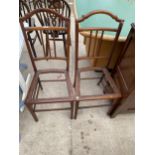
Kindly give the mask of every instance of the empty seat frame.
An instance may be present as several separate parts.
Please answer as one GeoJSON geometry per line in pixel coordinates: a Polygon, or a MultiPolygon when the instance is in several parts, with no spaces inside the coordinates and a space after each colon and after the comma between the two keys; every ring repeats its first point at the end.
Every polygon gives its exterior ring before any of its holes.
{"type": "MultiPolygon", "coordinates": [[[[28,51],[32,64],[34,71],[34,76],[31,83],[25,103],[28,109],[32,115],[35,121],[39,121],[35,112],[45,111],[56,110],[61,110],[70,109],[71,111],[71,118],[73,118],[73,110],[74,106],[73,105],[74,97],[74,93],[69,74],[70,52],[70,46],[69,42],[70,34],[70,19],[65,17],[50,9],[47,9],[44,8],[40,9],[36,9],[29,13],[19,19],[25,40],[28,51]],[[57,93],[58,97],[50,96],[49,96],[45,98],[39,97],[38,93],[39,94],[41,90],[44,91],[44,87],[43,83],[46,82],[51,82],[58,83],[62,82],[62,81],[66,83],[66,87],[68,94],[67,96],[60,96],[57,93]],[[42,44],[34,46],[36,49],[36,55],[35,57],[33,53],[31,43],[30,45],[28,34],[32,31],[36,31],[40,34],[41,38],[42,44]],[[63,46],[63,42],[57,38],[55,33],[59,32],[60,31],[64,31],[66,34],[66,55],[65,52],[62,47],[58,54],[58,50],[56,50],[58,43],[62,42],[63,46]],[[51,108],[46,109],[42,109],[42,108],[37,109],[37,106],[40,105],[52,104],[55,103],[70,103],[70,107],[61,108],[49,109],[51,108]],[[38,21],[34,28],[31,26],[27,27],[24,26],[24,22],[28,21],[29,19],[33,18],[37,19],[37,15],[41,15],[44,22],[49,23],[44,26],[38,21]],[[42,69],[38,68],[37,63],[42,61],[46,63],[52,62],[52,61],[65,63],[65,65],[61,66],[64,68],[59,68],[59,66],[53,64],[49,66],[42,69]],[[42,79],[42,75],[52,74],[52,78],[54,74],[58,74],[61,76],[63,75],[64,78],[58,78],[50,80],[51,79],[42,79]],[[52,24],[60,20],[65,23],[65,27],[58,25],[52,24]],[[46,31],[51,32],[52,32],[51,35],[47,35],[46,31]],[[55,21],[51,21],[53,20],[53,16],[55,17],[55,21]]],[[[55,91],[57,90],[53,90],[53,92],[55,91]]]]}
{"type": "MultiPolygon", "coordinates": [[[[110,63],[111,59],[112,56],[115,51],[115,50],[117,43],[123,24],[124,21],[120,19],[116,16],[109,12],[101,10],[97,10],[99,11],[93,11],[83,16],[79,19],[76,19],[75,24],[75,73],[74,84],[76,95],[75,117],[76,118],[77,117],[78,109],[83,108],[85,107],[80,106],[79,108],[79,102],[82,101],[103,100],[113,100],[117,99],[121,97],[121,94],[110,74],[107,68],[110,63]],[[84,80],[90,80],[91,78],[92,77],[82,78],[81,75],[82,73],[86,73],[90,71],[99,71],[104,75],[101,81],[104,81],[104,84],[107,89],[101,94],[97,95],[83,95],[80,88],[81,86],[81,81],[84,80]],[[87,66],[80,66],[80,62],[84,61],[96,61],[97,59],[101,59],[104,61],[105,57],[104,56],[100,56],[99,53],[101,46],[101,40],[104,40],[104,35],[108,34],[106,33],[108,32],[113,33],[113,44],[111,48],[111,51],[110,56],[108,59],[107,67],[102,68],[100,67],[93,67],[91,63],[87,66]],[[115,27],[116,28],[100,26],[102,27],[90,27],[90,25],[86,27],[81,27],[82,23],[83,23],[94,15],[98,15],[100,16],[100,20],[104,21],[104,17],[103,19],[102,16],[106,16],[117,23],[119,25],[115,27]],[[89,40],[88,47],[88,51],[85,55],[81,55],[80,53],[79,46],[79,35],[83,33],[83,32],[87,33],[87,39],[89,40]],[[92,44],[92,39],[96,43],[92,44]]],[[[100,81],[96,84],[97,88],[101,82],[100,81]]],[[[94,93],[96,93],[95,90],[94,93]]]]}

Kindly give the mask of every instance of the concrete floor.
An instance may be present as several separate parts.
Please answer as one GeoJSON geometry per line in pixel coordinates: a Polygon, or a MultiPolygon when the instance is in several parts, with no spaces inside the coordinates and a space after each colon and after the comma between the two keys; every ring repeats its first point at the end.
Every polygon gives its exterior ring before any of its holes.
{"type": "MultiPolygon", "coordinates": [[[[107,113],[109,106],[104,107],[79,110],[78,116],[77,120],[72,120],[68,117],[70,116],[70,111],[63,111],[47,112],[37,113],[40,122],[35,122],[30,114],[27,109],[22,113],[20,113],[20,119],[19,123],[21,138],[20,145],[20,155],[134,155],[134,114],[122,114],[111,120],[107,115],[107,113]]],[[[71,70],[70,74],[73,81],[74,57],[74,19],[72,16],[72,33],[71,37],[72,41],[71,52],[71,70]]],[[[21,61],[22,62],[26,62],[30,68],[22,74],[26,76],[27,72],[33,72],[27,51],[24,49],[23,55],[21,61]]],[[[82,89],[82,91],[88,93],[88,92],[84,90],[89,90],[89,94],[90,93],[94,92],[94,85],[96,82],[95,80],[93,84],[90,80],[82,89]]],[[[88,104],[110,104],[106,101],[94,101],[88,104]]],[[[47,95],[57,88],[53,86],[52,88],[48,86],[45,86],[48,91],[47,95]]],[[[82,54],[84,50],[83,41],[81,38],[80,43],[80,50],[82,54]]],[[[42,96],[46,96],[45,91],[38,94],[42,96]]],[[[42,68],[45,64],[37,64],[42,68]]],[[[62,104],[58,107],[64,107],[62,104]]],[[[59,105],[53,105],[55,108],[59,105]]],[[[94,77],[95,73],[91,73],[94,77]]],[[[86,105],[89,103],[81,103],[86,105]]],[[[102,91],[97,89],[96,91],[102,91]]]]}

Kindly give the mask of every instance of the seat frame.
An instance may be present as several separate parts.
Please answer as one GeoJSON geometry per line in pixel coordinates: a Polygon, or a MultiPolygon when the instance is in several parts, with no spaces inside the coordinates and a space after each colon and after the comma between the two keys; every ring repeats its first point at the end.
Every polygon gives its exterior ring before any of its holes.
{"type": "MultiPolygon", "coordinates": [[[[117,87],[107,68],[110,63],[111,59],[112,56],[115,50],[117,43],[123,24],[124,21],[118,18],[118,17],[107,11],[101,10],[97,10],[89,13],[85,15],[81,18],[80,19],[76,19],[75,24],[75,71],[74,84],[76,95],[75,109],[75,113],[74,118],[77,119],[78,109],[86,108],[83,106],[79,106],[79,102],[83,101],[102,100],[114,100],[120,98],[121,96],[120,90],[117,87]],[[103,95],[82,95],[80,91],[80,82],[82,79],[80,75],[81,75],[81,73],[87,72],[90,71],[98,71],[102,73],[104,75],[97,84],[98,85],[103,82],[103,77],[106,83],[106,87],[110,87],[111,88],[111,92],[104,92],[103,95]],[[99,51],[101,46],[101,41],[99,40],[104,40],[104,31],[109,31],[116,32],[116,34],[114,38],[112,48],[111,46],[110,56],[106,67],[102,68],[103,67],[95,67],[91,66],[87,67],[79,67],[79,62],[83,60],[92,60],[103,59],[104,62],[105,57],[99,55],[99,51]],[[118,22],[118,27],[116,28],[95,27],[81,28],[79,24],[86,20],[90,17],[98,14],[107,15],[117,22],[118,22]],[[88,49],[86,56],[79,56],[79,35],[81,32],[85,32],[89,31],[90,32],[88,49]],[[92,55],[90,55],[90,49],[95,49],[96,45],[98,47],[96,51],[94,50],[92,55]],[[94,47],[92,47],[91,42],[92,38],[96,40],[94,44],[94,47]],[[102,33],[98,34],[99,31],[102,31],[102,33]],[[97,44],[97,39],[99,39],[98,43],[97,44]]],[[[90,108],[95,106],[87,106],[87,108],[90,107],[90,108]]],[[[87,79],[91,79],[90,77],[87,79]]]]}
{"type": "MultiPolygon", "coordinates": [[[[28,51],[31,61],[34,71],[34,76],[29,89],[26,99],[25,103],[28,109],[32,115],[35,121],[39,121],[35,112],[47,111],[60,110],[66,110],[70,109],[71,111],[71,119],[73,118],[74,102],[75,98],[73,86],[72,86],[69,74],[70,50],[69,40],[70,32],[70,19],[65,17],[50,9],[44,9],[36,9],[29,13],[19,19],[21,27],[24,37],[28,51]],[[29,42],[27,34],[32,30],[35,31],[42,31],[46,30],[53,31],[57,31],[61,30],[66,31],[67,39],[66,43],[66,47],[67,55],[64,57],[52,56],[48,53],[44,53],[44,56],[40,58],[38,57],[39,58],[34,57],[32,53],[31,44],[29,44],[29,42]],[[48,73],[60,73],[65,75],[65,79],[64,79],[62,80],[66,82],[67,85],[68,95],[67,97],[47,98],[38,98],[39,89],[43,89],[42,85],[42,81],[40,80],[39,75],[43,74],[47,74],[48,73]],[[29,19],[34,15],[38,14],[39,13],[44,13],[53,14],[58,17],[58,19],[64,20],[66,23],[66,28],[62,27],[42,26],[36,27],[38,26],[32,27],[24,27],[24,22],[29,19]],[[45,61],[52,60],[62,60],[66,62],[66,66],[65,69],[54,68],[46,69],[37,69],[35,62],[41,60],[47,60],[45,61]],[[66,108],[52,109],[41,109],[37,110],[35,105],[44,104],[42,105],[48,104],[59,103],[67,103],[65,102],[70,102],[70,107],[66,108]]],[[[63,81],[57,79],[53,82],[58,82],[63,81]]],[[[44,39],[48,42],[49,40],[44,39]]],[[[49,50],[46,51],[49,52],[49,50]]]]}

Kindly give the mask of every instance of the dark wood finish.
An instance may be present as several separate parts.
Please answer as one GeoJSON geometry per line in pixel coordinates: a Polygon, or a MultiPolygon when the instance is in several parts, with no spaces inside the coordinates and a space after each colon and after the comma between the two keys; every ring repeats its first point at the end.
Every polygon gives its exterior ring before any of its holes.
{"type": "Polygon", "coordinates": [[[33,10],[33,6],[34,0],[23,0],[28,6],[31,12],[33,10]]]}
{"type": "MultiPolygon", "coordinates": [[[[80,101],[102,100],[107,100],[119,99],[121,96],[121,94],[114,81],[109,73],[107,69],[108,66],[103,68],[99,67],[93,67],[90,63],[90,66],[86,67],[80,67],[79,64],[82,60],[87,60],[94,59],[92,60],[102,59],[104,62],[104,57],[98,55],[98,51],[100,50],[101,44],[100,40],[102,40],[104,36],[104,33],[105,31],[116,32],[112,47],[111,46],[111,51],[110,56],[115,50],[116,44],[122,28],[123,24],[124,21],[120,19],[116,16],[109,12],[103,10],[99,10],[97,11],[93,11],[91,12],[79,19],[76,19],[75,26],[75,72],[74,85],[76,92],[76,99],[75,116],[74,118],[78,117],[77,116],[80,101]],[[105,83],[111,87],[111,92],[102,94],[100,95],[85,95],[81,94],[80,89],[80,83],[82,79],[81,78],[81,73],[87,72],[90,71],[101,71],[104,75],[104,80],[107,82],[105,83]],[[80,23],[83,22],[88,19],[95,14],[107,15],[117,22],[118,22],[118,28],[96,27],[80,28],[80,23]],[[85,31],[89,32],[89,42],[88,49],[89,49],[85,56],[80,56],[79,53],[79,35],[81,31],[85,31]],[[94,37],[99,39],[98,43],[97,40],[92,47],[91,41],[95,38],[94,37]],[[95,50],[90,54],[90,49],[94,49],[96,48],[99,50],[95,50]]],[[[99,86],[100,83],[97,83],[99,84],[95,86],[99,86]]],[[[111,56],[109,60],[110,62],[111,60],[111,56]]]]}
{"type": "MultiPolygon", "coordinates": [[[[47,8],[57,12],[58,13],[67,18],[70,18],[71,12],[71,10],[69,4],[64,0],[36,0],[34,3],[34,7],[35,9],[42,8],[47,8]]],[[[65,38],[66,32],[64,31],[59,31],[59,34],[58,32],[56,33],[55,31],[55,34],[58,34],[54,37],[57,38],[59,37],[63,40],[65,52],[66,50],[66,36],[65,38]]],[[[55,26],[58,26],[65,27],[65,22],[62,20],[55,21],[55,17],[53,17],[55,16],[51,17],[53,22],[52,25],[55,24],[55,26]]],[[[48,25],[51,23],[46,22],[49,20],[44,21],[43,18],[44,15],[46,18],[50,18],[45,16],[47,16],[45,13],[42,17],[39,13],[37,16],[39,20],[43,27],[44,26],[48,24],[48,25]]],[[[51,32],[47,31],[44,31],[45,34],[45,32],[50,35],[51,35],[51,32]]],[[[70,43],[71,45],[71,40],[70,43]]],[[[66,52],[65,53],[66,55],[66,52]]]]}
{"type": "Polygon", "coordinates": [[[113,76],[118,86],[121,91],[122,97],[123,98],[115,102],[109,112],[109,114],[111,117],[115,117],[117,114],[122,113],[130,112],[134,112],[135,106],[135,27],[133,23],[132,26],[126,41],[121,55],[120,58],[119,58],[114,70],[113,71],[113,76]]]}
{"type": "MultiPolygon", "coordinates": [[[[39,104],[56,103],[60,104],[61,103],[70,103],[71,114],[71,118],[73,118],[73,113],[74,103],[73,103],[75,99],[74,97],[74,93],[69,74],[70,50],[69,40],[70,36],[70,19],[65,17],[50,9],[44,9],[36,9],[29,13],[19,19],[22,30],[25,40],[28,51],[32,64],[35,73],[29,90],[26,99],[26,106],[27,106],[35,121],[38,121],[37,114],[36,116],[35,112],[44,111],[48,111],[52,109],[37,109],[37,105],[39,104]],[[62,80],[65,81],[67,86],[68,96],[64,97],[59,97],[39,98],[38,96],[38,92],[41,86],[44,90],[44,88],[42,85],[43,81],[40,80],[40,76],[44,74],[50,74],[48,73],[52,74],[56,73],[63,74],[65,78],[65,79],[62,80]],[[44,15],[44,14],[48,15],[45,17],[43,16],[43,21],[47,20],[47,16],[51,16],[55,16],[56,20],[60,20],[64,22],[65,23],[65,27],[53,25],[49,25],[43,26],[42,25],[39,21],[35,27],[31,26],[27,27],[24,26],[24,22],[32,18],[37,16],[37,14],[44,15]],[[67,39],[66,42],[66,56],[64,55],[65,51],[61,50],[62,53],[63,51],[63,56],[58,56],[58,51],[53,51],[55,50],[51,48],[51,40],[57,42],[54,38],[56,33],[60,31],[64,31],[66,34],[67,39]],[[41,40],[42,42],[41,47],[38,52],[36,49],[36,57],[33,55],[32,46],[29,42],[28,33],[33,30],[36,31],[41,35],[41,40]],[[43,60],[47,62],[49,61],[47,60],[53,60],[57,61],[57,60],[65,62],[66,66],[64,66],[64,69],[54,68],[38,69],[36,65],[37,60],[38,61],[42,61],[43,60]],[[47,31],[53,32],[50,36],[45,33],[42,32],[47,31]],[[40,57],[39,55],[41,52],[42,56],[40,57]]],[[[55,78],[54,82],[60,82],[60,80],[55,78]]],[[[53,82],[51,81],[45,81],[48,82],[53,82]]],[[[63,109],[66,110],[66,108],[63,109]]],[[[56,43],[55,46],[57,45],[56,43]]]]}
{"type": "MultiPolygon", "coordinates": [[[[29,30],[28,36],[29,44],[30,42],[33,53],[34,56],[37,57],[36,52],[34,46],[35,43],[38,37],[40,44],[42,44],[40,36],[38,32],[38,31],[31,30],[30,32],[29,30]],[[33,37],[33,32],[36,33],[33,37]]],[[[19,3],[19,17],[23,17],[24,16],[31,11],[31,7],[29,6],[31,6],[31,2],[26,0],[20,0],[19,3]],[[28,4],[30,5],[27,5],[28,4]]],[[[31,18],[26,21],[26,22],[30,27],[32,27],[30,26],[35,27],[35,19],[33,18],[31,18]]]]}

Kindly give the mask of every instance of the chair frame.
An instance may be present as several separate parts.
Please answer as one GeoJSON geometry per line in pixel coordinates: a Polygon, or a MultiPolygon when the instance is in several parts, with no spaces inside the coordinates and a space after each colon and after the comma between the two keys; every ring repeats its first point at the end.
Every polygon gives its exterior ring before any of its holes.
{"type": "MultiPolygon", "coordinates": [[[[70,19],[65,17],[50,9],[46,9],[44,8],[42,9],[36,9],[29,13],[19,19],[21,27],[24,37],[28,51],[32,64],[35,73],[31,83],[31,85],[29,89],[25,104],[32,115],[35,121],[38,121],[37,114],[36,116],[35,112],[47,111],[60,110],[66,110],[71,109],[71,118],[73,118],[74,102],[74,90],[69,76],[70,50],[69,40],[70,36],[70,19]],[[33,56],[32,51],[30,45],[28,41],[27,33],[30,31],[38,31],[36,30],[43,32],[44,30],[55,31],[59,31],[61,30],[66,31],[67,36],[66,47],[67,53],[66,57],[58,57],[56,54],[54,57],[49,54],[44,53],[44,57],[39,57],[37,58],[33,56]],[[40,78],[39,80],[39,75],[43,74],[47,74],[48,73],[60,73],[64,74],[65,78],[65,79],[62,80],[65,81],[67,85],[68,92],[68,96],[67,97],[47,98],[38,98],[39,88],[43,89],[42,86],[40,78]],[[53,14],[59,18],[60,19],[65,21],[66,23],[66,27],[54,27],[50,26],[32,27],[24,27],[24,22],[33,16],[42,12],[50,14],[53,14]],[[35,62],[42,60],[62,60],[66,62],[66,68],[64,69],[46,69],[38,70],[36,66],[35,62]],[[51,109],[42,109],[38,110],[36,109],[36,105],[41,104],[64,103],[69,102],[70,102],[71,107],[67,108],[51,109]]],[[[56,80],[53,82],[58,82],[61,80],[56,80]]]]}
{"type": "MultiPolygon", "coordinates": [[[[48,1],[44,0],[35,0],[34,3],[34,7],[35,9],[40,8],[47,8],[55,11],[63,16],[67,18],[70,18],[71,12],[71,10],[69,4],[64,0],[60,0],[58,1],[63,4],[63,7],[61,9],[56,7],[56,6],[53,5],[58,2],[57,0],[46,0],[48,1]],[[61,10],[63,11],[60,11],[61,10]]],[[[66,33],[62,32],[58,34],[58,36],[61,35],[62,37],[61,41],[62,39],[64,44],[64,48],[66,51],[65,45],[66,47],[66,41],[65,37],[66,33]]],[[[37,18],[38,16],[38,19],[42,25],[46,25],[45,24],[39,16],[38,14],[37,18]]],[[[64,26],[64,23],[60,21],[59,26],[64,26]]],[[[70,43],[71,45],[71,40],[70,43]]],[[[66,52],[65,53],[66,55],[66,52]]]]}
{"type": "MultiPolygon", "coordinates": [[[[103,40],[104,35],[104,31],[109,31],[116,32],[115,38],[114,39],[113,44],[110,55],[107,65],[107,68],[110,63],[112,55],[115,50],[116,45],[122,28],[124,20],[119,19],[118,17],[107,11],[101,10],[95,10],[97,11],[93,11],[83,16],[82,18],[78,19],[75,20],[75,66],[75,70],[74,85],[76,93],[75,112],[74,118],[76,119],[77,117],[78,109],[86,108],[83,106],[84,107],[80,106],[79,108],[79,102],[82,101],[102,100],[108,99],[111,100],[117,99],[121,97],[121,95],[120,91],[117,87],[109,72],[106,68],[96,67],[91,67],[93,66],[87,67],[79,67],[79,62],[82,60],[88,60],[105,59],[105,57],[101,56],[99,56],[99,52],[98,54],[99,49],[95,52],[93,50],[93,55],[91,56],[89,55],[91,46],[91,38],[97,39],[98,38],[103,40]],[[81,95],[80,88],[80,81],[83,79],[79,76],[82,72],[86,72],[88,71],[99,71],[103,73],[104,75],[103,77],[108,85],[112,88],[113,93],[111,93],[100,95],[81,95]],[[102,14],[106,15],[110,17],[117,22],[118,22],[118,28],[114,29],[112,28],[88,27],[90,28],[80,28],[80,23],[86,20],[90,17],[97,14],[102,14]],[[90,39],[89,43],[88,52],[86,56],[79,56],[79,34],[84,31],[90,31],[90,35],[89,39],[90,39]],[[99,38],[98,34],[98,31],[102,31],[101,35],[99,38]],[[96,32],[94,36],[93,31],[95,31],[96,32]]],[[[93,45],[96,46],[97,42],[93,45]]],[[[101,83],[99,80],[98,85],[101,83]]],[[[99,47],[100,49],[100,45],[98,45],[98,49],[99,47]]],[[[102,42],[98,43],[101,44],[101,43],[102,42]]],[[[88,106],[91,107],[93,106],[88,106]]]]}
{"type": "MultiPolygon", "coordinates": [[[[40,36],[38,32],[36,31],[35,30],[36,34],[33,38],[31,35],[32,32],[33,34],[33,31],[30,31],[28,35],[29,41],[31,45],[31,47],[33,51],[33,55],[36,57],[37,57],[36,52],[34,46],[35,43],[37,38],[39,39],[40,44],[42,44],[40,36]]],[[[23,16],[20,10],[19,11],[19,17],[25,16],[27,13],[31,12],[31,10],[30,6],[27,5],[28,1],[26,4],[26,1],[22,0],[20,0],[19,3],[19,9],[22,9],[24,14],[23,16]]],[[[32,25],[35,26],[35,20],[31,19],[28,21],[28,23],[31,27],[32,25]]]]}

